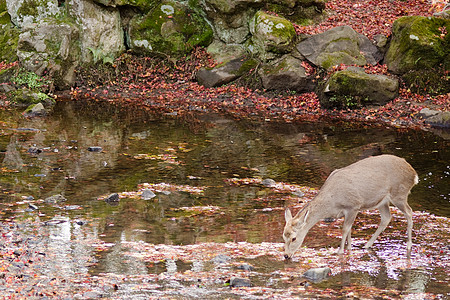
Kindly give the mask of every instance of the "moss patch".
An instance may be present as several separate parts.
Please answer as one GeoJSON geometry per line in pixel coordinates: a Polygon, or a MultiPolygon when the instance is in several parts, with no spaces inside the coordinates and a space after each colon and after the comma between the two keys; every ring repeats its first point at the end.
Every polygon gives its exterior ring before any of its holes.
{"type": "Polygon", "coordinates": [[[183,4],[172,1],[163,1],[146,15],[133,18],[130,24],[130,30],[131,48],[136,51],[142,53],[147,53],[158,52],[177,56],[189,53],[195,46],[207,46],[212,41],[213,33],[210,27],[202,17],[183,4]]]}
{"type": "Polygon", "coordinates": [[[450,32],[450,20],[438,18],[414,16],[410,16],[400,18],[393,23],[392,40],[389,48],[386,54],[385,60],[390,70],[396,73],[402,74],[412,70],[420,71],[426,69],[431,69],[437,67],[443,62],[443,69],[450,70],[450,34],[443,34],[443,32],[450,32]]]}

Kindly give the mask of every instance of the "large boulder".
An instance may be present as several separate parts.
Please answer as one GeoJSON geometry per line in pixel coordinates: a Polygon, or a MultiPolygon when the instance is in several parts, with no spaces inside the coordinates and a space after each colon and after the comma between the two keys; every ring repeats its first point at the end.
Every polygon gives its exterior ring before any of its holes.
{"type": "Polygon", "coordinates": [[[249,23],[255,14],[263,5],[262,0],[205,0],[201,2],[202,8],[205,13],[207,18],[213,26],[216,37],[227,44],[240,44],[245,42],[250,36],[249,23]]]}
{"type": "Polygon", "coordinates": [[[385,57],[385,61],[390,71],[399,74],[403,74],[412,71],[418,71],[435,68],[442,64],[445,69],[450,70],[450,34],[444,34],[442,30],[445,28],[450,31],[450,20],[441,18],[414,16],[408,16],[397,19],[393,25],[391,42],[385,57]]]}
{"type": "Polygon", "coordinates": [[[323,33],[312,36],[300,42],[297,46],[298,51],[312,63],[323,68],[328,69],[341,64],[352,65],[357,65],[376,64],[382,59],[382,55],[378,50],[376,46],[372,44],[368,38],[363,35],[358,33],[348,26],[339,26],[331,29],[323,33]]]}
{"type": "Polygon", "coordinates": [[[308,92],[314,90],[315,86],[314,79],[310,76],[302,65],[302,61],[290,55],[286,55],[279,60],[278,61],[263,65],[259,72],[263,87],[266,89],[272,90],[287,91],[285,90],[308,92]]]}
{"type": "Polygon", "coordinates": [[[256,55],[263,60],[268,60],[273,59],[291,51],[293,48],[297,37],[294,27],[291,22],[284,18],[268,14],[262,11],[258,11],[250,23],[250,32],[252,35],[251,39],[248,44],[248,48],[250,52],[256,55]]]}
{"type": "Polygon", "coordinates": [[[129,36],[129,47],[135,52],[144,54],[157,53],[161,53],[178,56],[188,53],[197,45],[207,46],[211,43],[213,36],[213,32],[211,28],[203,18],[183,3],[170,0],[165,0],[161,2],[146,15],[137,15],[130,21],[128,34],[129,36]]]}
{"type": "Polygon", "coordinates": [[[68,14],[79,24],[80,28],[81,52],[82,52],[81,61],[87,63],[100,61],[104,62],[111,61],[118,56],[125,50],[123,30],[121,26],[120,14],[118,8],[107,7],[96,4],[89,0],[68,0],[66,3],[68,10],[68,14]]]}
{"type": "Polygon", "coordinates": [[[46,71],[53,77],[56,87],[62,89],[70,87],[73,83],[75,79],[75,75],[74,71],[78,64],[80,56],[80,51],[78,42],[79,38],[79,32],[78,27],[70,23],[65,23],[58,20],[48,19],[34,26],[30,26],[24,27],[18,41],[17,54],[22,66],[38,75],[42,75],[46,71]]]}
{"type": "Polygon", "coordinates": [[[325,108],[336,107],[340,108],[345,107],[355,107],[365,105],[383,105],[392,100],[398,95],[399,83],[397,79],[383,75],[365,73],[364,68],[350,67],[345,70],[336,72],[332,75],[324,85],[323,93],[319,93],[321,103],[325,108]]]}
{"type": "Polygon", "coordinates": [[[57,0],[45,0],[47,1],[39,0],[6,0],[6,4],[8,12],[11,18],[12,23],[20,28],[26,26],[30,26],[34,24],[38,23],[42,20],[49,18],[55,18],[63,14],[63,9],[59,5],[57,0]]]}

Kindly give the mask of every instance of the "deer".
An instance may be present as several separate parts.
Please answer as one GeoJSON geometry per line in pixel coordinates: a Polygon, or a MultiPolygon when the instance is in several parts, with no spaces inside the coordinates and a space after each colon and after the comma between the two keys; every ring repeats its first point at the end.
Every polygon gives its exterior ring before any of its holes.
{"type": "Polygon", "coordinates": [[[340,169],[334,170],[328,177],[316,196],[308,203],[293,217],[290,208],[285,209],[285,225],[283,235],[284,243],[284,256],[286,260],[291,259],[296,251],[300,248],[308,232],[315,224],[321,220],[344,218],[342,229],[342,238],[338,254],[343,254],[346,241],[347,249],[351,251],[351,229],[358,212],[375,208],[379,210],[381,218],[378,228],[364,247],[366,249],[371,248],[378,236],[385,230],[391,219],[389,204],[395,205],[405,215],[407,222],[407,253],[409,258],[412,245],[412,210],[407,201],[408,196],[411,190],[419,181],[418,175],[412,166],[404,159],[394,155],[385,154],[366,158],[340,169]]]}

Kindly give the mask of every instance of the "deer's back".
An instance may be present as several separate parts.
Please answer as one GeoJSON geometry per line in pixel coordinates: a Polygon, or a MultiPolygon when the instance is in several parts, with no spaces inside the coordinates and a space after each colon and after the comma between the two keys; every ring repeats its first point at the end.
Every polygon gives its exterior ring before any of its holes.
{"type": "Polygon", "coordinates": [[[404,159],[391,155],[381,155],[364,159],[341,169],[338,169],[331,173],[317,196],[318,198],[335,205],[347,207],[352,207],[364,209],[375,207],[388,195],[392,197],[407,195],[416,182],[416,172],[404,159]]]}

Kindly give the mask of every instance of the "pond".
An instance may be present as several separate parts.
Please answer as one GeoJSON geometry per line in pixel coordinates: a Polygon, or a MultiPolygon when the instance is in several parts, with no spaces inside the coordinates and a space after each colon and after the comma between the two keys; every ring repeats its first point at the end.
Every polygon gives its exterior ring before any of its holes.
{"type": "MultiPolygon", "coordinates": [[[[18,227],[16,234],[27,240],[27,246],[42,254],[39,272],[50,281],[63,276],[67,281],[58,281],[59,289],[86,298],[106,297],[117,298],[141,297],[170,298],[219,298],[314,297],[318,295],[336,297],[380,294],[389,298],[412,294],[444,297],[449,296],[448,279],[450,196],[450,141],[448,132],[439,132],[373,127],[347,123],[289,123],[238,121],[224,115],[210,114],[180,116],[155,114],[149,109],[134,107],[121,108],[110,103],[91,101],[57,102],[50,116],[42,118],[25,119],[15,110],[0,111],[0,220],[3,225],[3,237],[8,236],[14,222],[18,227]],[[384,153],[394,154],[405,158],[418,172],[420,180],[408,199],[415,213],[413,258],[409,261],[405,256],[405,219],[393,208],[394,216],[388,229],[378,238],[373,251],[364,251],[360,248],[379,222],[378,212],[363,213],[354,226],[354,251],[343,259],[335,254],[339,241],[341,222],[320,223],[311,230],[299,255],[290,263],[283,262],[281,247],[285,207],[294,207],[295,211],[310,200],[332,171],[363,158],[384,153]],[[330,265],[332,277],[320,283],[305,282],[300,275],[310,267],[330,265]],[[226,283],[232,277],[250,278],[252,288],[231,288],[226,283]],[[50,196],[61,194],[67,201],[48,204],[50,196]],[[112,193],[118,193],[120,201],[105,201],[112,193]],[[150,196],[144,200],[141,194],[145,189],[150,196]],[[88,285],[80,276],[90,280],[88,285]]],[[[25,291],[37,294],[36,284],[25,291]]],[[[11,248],[25,247],[13,242],[11,248]]]]}

